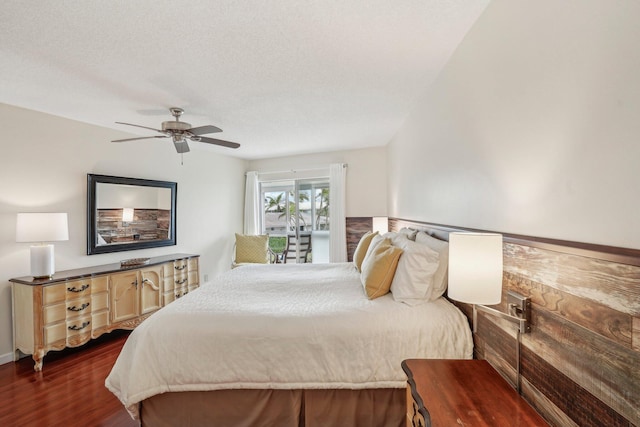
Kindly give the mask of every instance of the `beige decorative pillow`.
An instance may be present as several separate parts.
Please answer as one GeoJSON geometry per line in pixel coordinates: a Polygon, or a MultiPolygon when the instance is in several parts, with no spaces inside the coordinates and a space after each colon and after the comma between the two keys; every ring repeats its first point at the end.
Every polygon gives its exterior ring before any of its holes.
{"type": "Polygon", "coordinates": [[[365,258],[362,265],[361,280],[365,293],[369,299],[375,299],[388,293],[394,276],[399,259],[403,251],[399,248],[392,245],[390,239],[383,239],[365,258]]]}
{"type": "Polygon", "coordinates": [[[236,233],[236,255],[235,262],[236,264],[247,263],[256,263],[265,264],[269,262],[268,249],[269,235],[244,235],[236,233]]]}
{"type": "Polygon", "coordinates": [[[361,267],[370,244],[372,240],[378,233],[377,231],[374,233],[368,230],[362,237],[359,242],[354,253],[353,257],[353,261],[358,271],[361,271],[361,267]]]}
{"type": "Polygon", "coordinates": [[[381,234],[376,234],[372,238],[368,248],[367,249],[364,259],[366,259],[369,255],[379,243],[383,241],[384,239],[381,234]]]}

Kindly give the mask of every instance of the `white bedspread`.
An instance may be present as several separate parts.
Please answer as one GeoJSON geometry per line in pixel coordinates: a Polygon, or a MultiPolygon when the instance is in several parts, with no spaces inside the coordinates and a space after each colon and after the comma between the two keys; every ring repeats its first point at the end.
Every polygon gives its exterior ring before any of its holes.
{"type": "Polygon", "coordinates": [[[406,378],[401,368],[401,361],[408,358],[472,358],[472,339],[467,321],[461,312],[445,299],[412,307],[394,301],[391,294],[369,301],[363,291],[359,276],[352,263],[333,264],[272,265],[244,266],[223,274],[213,283],[205,285],[155,313],[132,332],[106,381],[106,387],[117,396],[135,418],[138,414],[138,403],[146,398],[165,392],[249,388],[297,389],[306,388],[405,388],[406,378]]]}

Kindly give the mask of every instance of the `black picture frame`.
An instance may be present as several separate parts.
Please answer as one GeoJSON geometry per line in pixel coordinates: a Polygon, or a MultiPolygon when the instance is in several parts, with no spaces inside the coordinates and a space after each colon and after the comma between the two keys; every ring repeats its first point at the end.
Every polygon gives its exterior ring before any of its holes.
{"type": "Polygon", "coordinates": [[[93,174],[87,174],[87,255],[91,255],[151,248],[176,245],[177,191],[177,183],[175,182],[113,176],[93,174]],[[166,239],[146,240],[136,240],[128,242],[119,242],[116,244],[98,244],[99,240],[98,235],[98,208],[99,204],[97,188],[98,184],[113,184],[145,188],[146,187],[157,188],[161,189],[166,188],[170,190],[170,204],[169,223],[166,239]]]}

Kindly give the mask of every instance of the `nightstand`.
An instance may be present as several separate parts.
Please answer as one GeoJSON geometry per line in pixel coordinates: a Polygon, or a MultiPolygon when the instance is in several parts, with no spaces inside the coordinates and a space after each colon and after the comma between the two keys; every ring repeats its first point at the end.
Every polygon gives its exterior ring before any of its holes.
{"type": "Polygon", "coordinates": [[[506,426],[512,427],[523,426],[548,426],[542,418],[500,375],[486,360],[454,360],[414,359],[402,361],[402,367],[408,378],[407,395],[407,426],[436,427],[461,426],[489,426],[493,427],[506,426]]]}

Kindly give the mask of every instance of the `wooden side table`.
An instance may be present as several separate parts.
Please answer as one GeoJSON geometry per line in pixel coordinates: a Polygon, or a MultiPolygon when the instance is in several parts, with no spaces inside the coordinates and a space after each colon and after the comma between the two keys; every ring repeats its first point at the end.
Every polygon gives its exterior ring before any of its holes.
{"type": "Polygon", "coordinates": [[[500,375],[486,360],[455,360],[411,359],[402,362],[402,367],[408,378],[407,395],[407,426],[439,427],[456,426],[489,426],[493,427],[544,426],[548,425],[542,418],[500,375]]]}

